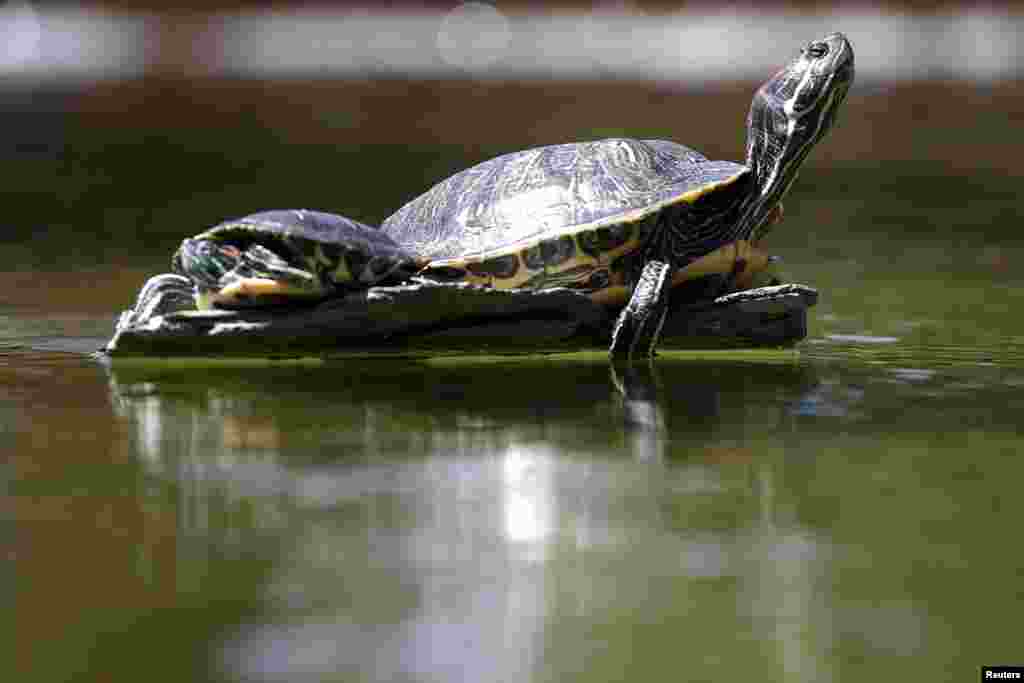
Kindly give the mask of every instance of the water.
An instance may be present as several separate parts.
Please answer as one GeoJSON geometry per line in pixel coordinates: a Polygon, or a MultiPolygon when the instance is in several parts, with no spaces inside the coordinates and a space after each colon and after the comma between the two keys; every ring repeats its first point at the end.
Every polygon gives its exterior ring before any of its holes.
{"type": "MultiPolygon", "coordinates": [[[[985,278],[994,257],[981,246],[950,259],[956,278],[934,267],[943,250],[919,243],[918,262],[882,259],[868,268],[864,242],[838,240],[835,257],[816,262],[797,246],[779,250],[802,279],[823,288],[809,339],[795,351],[666,353],[653,368],[614,376],[600,352],[540,357],[475,357],[256,365],[99,364],[87,355],[109,336],[114,312],[128,301],[142,269],[112,275],[71,273],[38,271],[34,295],[23,274],[7,274],[0,343],[0,438],[10,455],[6,471],[17,534],[8,552],[15,573],[18,680],[110,679],[193,680],[703,680],[754,676],[770,680],[956,679],[973,677],[979,665],[1019,660],[1020,547],[1021,413],[1024,408],[1024,338],[1011,311],[1021,283],[1010,273],[998,287],[985,278]]],[[[998,258],[1017,258],[1011,244],[998,258]]]]}
{"type": "MultiPolygon", "coordinates": [[[[653,368],[613,375],[601,351],[549,356],[457,357],[264,364],[97,363],[92,357],[146,276],[164,268],[176,241],[213,219],[271,206],[335,206],[337,175],[289,171],[324,166],[334,151],[243,144],[229,154],[201,141],[183,151],[164,138],[115,144],[82,136],[55,175],[47,151],[14,173],[0,281],[0,441],[14,534],[7,553],[14,599],[9,680],[297,681],[834,680],[968,680],[982,664],[1022,663],[1018,621],[1024,561],[1019,538],[1024,352],[1018,173],[917,162],[807,167],[769,244],[795,279],[821,289],[806,341],[793,351],[664,353],[653,368]],[[252,180],[271,155],[287,173],[252,180]],[[165,159],[134,186],[141,156],[165,159]]],[[[369,186],[365,205],[344,208],[365,221],[401,202],[394,196],[469,163],[431,147],[365,152],[376,178],[389,169],[411,177],[369,186]]],[[[963,140],[932,130],[932,141],[963,140]]]]}

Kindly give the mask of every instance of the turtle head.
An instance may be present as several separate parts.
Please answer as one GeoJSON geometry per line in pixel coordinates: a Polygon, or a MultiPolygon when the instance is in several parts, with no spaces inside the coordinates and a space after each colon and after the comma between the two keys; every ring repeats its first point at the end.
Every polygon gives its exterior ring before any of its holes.
{"type": "Polygon", "coordinates": [[[833,33],[807,44],[793,60],[759,88],[754,97],[748,118],[747,163],[754,175],[756,189],[749,210],[744,213],[744,228],[755,242],[769,229],[768,216],[789,189],[810,149],[830,130],[854,77],[854,58],[851,44],[842,33],[833,33]]]}

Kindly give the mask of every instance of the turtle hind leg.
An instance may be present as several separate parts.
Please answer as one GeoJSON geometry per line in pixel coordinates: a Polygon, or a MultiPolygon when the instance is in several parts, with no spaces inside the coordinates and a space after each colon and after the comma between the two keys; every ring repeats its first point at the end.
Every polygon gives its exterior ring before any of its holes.
{"type": "Polygon", "coordinates": [[[672,270],[668,263],[660,261],[648,261],[643,269],[629,301],[620,314],[613,329],[609,353],[614,358],[631,358],[637,347],[643,343],[647,350],[647,356],[653,354],[667,312],[668,294],[672,280],[672,270]]]}
{"type": "Polygon", "coordinates": [[[740,257],[735,259],[730,271],[721,282],[719,294],[715,298],[731,293],[737,289],[740,276],[743,275],[748,265],[748,261],[744,258],[740,257]]]}

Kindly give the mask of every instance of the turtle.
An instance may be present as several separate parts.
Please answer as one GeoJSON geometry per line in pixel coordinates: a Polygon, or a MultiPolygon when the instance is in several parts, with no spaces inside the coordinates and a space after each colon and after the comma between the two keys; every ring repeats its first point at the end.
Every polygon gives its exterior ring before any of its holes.
{"type": "Polygon", "coordinates": [[[617,138],[546,146],[499,156],[446,178],[384,220],[380,230],[405,250],[429,261],[421,276],[507,288],[573,287],[588,291],[594,301],[623,308],[612,331],[611,356],[631,356],[641,341],[652,355],[666,314],[668,288],[707,274],[725,273],[728,288],[771,261],[758,243],[781,215],[781,202],[812,147],[830,130],[854,77],[854,56],[849,40],[839,32],[808,43],[799,54],[757,90],[748,115],[745,164],[709,160],[692,148],[670,141],[617,138]]]}
{"type": "Polygon", "coordinates": [[[399,284],[414,276],[445,283],[466,283],[502,289],[544,290],[559,287],[574,289],[618,313],[609,349],[613,356],[631,356],[642,341],[652,355],[666,314],[669,288],[707,275],[720,277],[722,293],[743,287],[772,260],[758,243],[782,215],[781,202],[811,148],[828,132],[853,80],[853,48],[841,33],[833,33],[807,44],[798,55],[757,90],[747,118],[746,163],[709,160],[693,149],[671,141],[617,138],[546,146],[508,154],[481,163],[441,181],[385,219],[379,229],[342,216],[309,210],[268,211],[224,222],[183,242],[173,259],[173,270],[194,286],[197,307],[293,306],[376,285],[399,284]]]}
{"type": "Polygon", "coordinates": [[[172,270],[189,281],[194,289],[196,309],[293,306],[297,303],[316,303],[326,298],[377,285],[399,284],[406,281],[425,267],[427,261],[416,257],[396,244],[378,229],[344,216],[318,211],[301,209],[265,211],[223,222],[193,237],[184,240],[172,259],[172,270]]]}

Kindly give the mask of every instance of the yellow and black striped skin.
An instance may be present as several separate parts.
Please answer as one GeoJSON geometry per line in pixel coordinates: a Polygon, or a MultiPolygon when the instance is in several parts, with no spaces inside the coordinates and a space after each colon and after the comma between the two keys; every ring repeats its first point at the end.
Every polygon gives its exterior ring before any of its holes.
{"type": "MultiPolygon", "coordinates": [[[[378,230],[343,216],[308,210],[273,210],[225,221],[184,242],[173,259],[174,271],[189,277],[203,288],[215,290],[226,285],[225,274],[238,268],[239,256],[255,246],[265,247],[296,273],[291,279],[284,270],[271,274],[264,258],[253,256],[256,265],[263,268],[262,279],[282,283],[284,296],[328,296],[338,289],[362,289],[373,285],[403,282],[422,268],[426,261],[407,252],[378,230]],[[203,242],[226,246],[227,250],[211,249],[198,252],[203,242]]],[[[251,283],[262,280],[258,274],[231,273],[235,281],[251,283]]]]}
{"type": "Polygon", "coordinates": [[[623,290],[636,275],[646,252],[656,253],[682,266],[744,237],[737,232],[736,212],[751,190],[752,178],[747,167],[730,162],[710,161],[693,150],[673,142],[656,140],[611,139],[550,146],[505,155],[482,163],[445,180],[386,219],[381,230],[403,248],[429,260],[423,276],[507,288],[541,288],[563,286],[588,290],[596,300],[608,300],[610,290],[623,290]]]}

